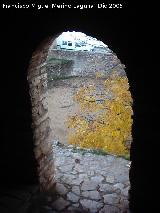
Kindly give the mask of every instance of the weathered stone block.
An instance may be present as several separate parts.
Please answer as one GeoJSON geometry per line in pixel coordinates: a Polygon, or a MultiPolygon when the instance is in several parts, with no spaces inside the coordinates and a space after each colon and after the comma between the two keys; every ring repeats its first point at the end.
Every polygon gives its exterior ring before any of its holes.
{"type": "Polygon", "coordinates": [[[98,185],[98,183],[97,182],[89,181],[85,181],[82,183],[81,190],[87,191],[89,190],[93,190],[97,189],[98,185]]]}
{"type": "Polygon", "coordinates": [[[56,184],[56,192],[57,192],[62,195],[65,195],[68,191],[68,190],[63,184],[57,183],[56,184]]]}
{"type": "Polygon", "coordinates": [[[67,195],[67,200],[69,200],[74,203],[79,202],[77,201],[81,198],[80,197],[71,192],[70,191],[67,195]]]}
{"type": "Polygon", "coordinates": [[[84,191],[83,193],[82,191],[82,196],[88,198],[88,199],[99,200],[101,199],[101,197],[98,191],[84,191]]]}
{"type": "Polygon", "coordinates": [[[62,198],[60,197],[59,199],[55,201],[52,205],[53,209],[58,210],[56,211],[60,211],[66,208],[70,203],[62,198]]]}
{"type": "Polygon", "coordinates": [[[118,197],[117,194],[113,193],[115,194],[107,194],[103,196],[104,200],[104,203],[109,204],[113,204],[111,205],[118,204],[119,203],[120,199],[119,195],[118,197]]]}
{"type": "Polygon", "coordinates": [[[80,202],[84,209],[87,209],[91,212],[97,212],[97,210],[103,206],[103,204],[99,202],[86,199],[82,199],[81,201],[80,199],[80,202]]]}

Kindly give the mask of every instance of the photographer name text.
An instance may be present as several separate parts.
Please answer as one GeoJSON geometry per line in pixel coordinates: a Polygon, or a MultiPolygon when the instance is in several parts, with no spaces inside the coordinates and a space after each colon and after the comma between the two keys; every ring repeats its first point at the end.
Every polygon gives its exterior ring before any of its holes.
{"type": "Polygon", "coordinates": [[[10,8],[17,9],[39,9],[37,10],[46,9],[81,9],[79,10],[88,9],[96,9],[94,8],[101,9],[119,9],[123,8],[123,4],[121,3],[111,3],[105,4],[107,3],[90,4],[67,4],[63,3],[59,4],[38,4],[34,3],[30,4],[22,4],[18,3],[14,4],[4,4],[3,2],[2,7],[4,9],[12,9],[10,8]]]}

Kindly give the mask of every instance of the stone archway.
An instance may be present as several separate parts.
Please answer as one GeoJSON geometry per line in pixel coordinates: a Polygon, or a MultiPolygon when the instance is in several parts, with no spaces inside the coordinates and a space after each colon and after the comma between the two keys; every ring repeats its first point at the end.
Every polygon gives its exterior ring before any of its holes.
{"type": "MultiPolygon", "coordinates": [[[[56,200],[52,200],[52,208],[58,211],[75,210],[89,210],[89,212],[105,212],[109,211],[122,212],[128,209],[128,202],[127,200],[129,185],[128,169],[129,171],[128,163],[125,159],[119,158],[113,155],[102,156],[96,155],[94,153],[82,150],[78,151],[72,146],[66,146],[55,141],[64,139],[65,131],[60,135],[61,137],[53,141],[52,139],[55,133],[53,130],[54,122],[52,118],[54,115],[50,110],[48,102],[50,96],[48,88],[48,70],[47,63],[51,58],[66,59],[74,62],[70,64],[71,69],[69,74],[63,73],[67,79],[74,76],[82,77],[87,79],[81,83],[84,87],[84,84],[93,82],[93,72],[96,76],[96,71],[101,72],[108,70],[107,74],[109,74],[112,69],[118,67],[117,72],[121,76],[125,75],[124,67],[118,59],[116,55],[112,53],[106,56],[103,54],[91,54],[80,52],[64,52],[60,50],[56,50],[52,51],[52,47],[55,37],[46,39],[37,50],[33,53],[28,72],[28,79],[30,87],[30,93],[32,105],[32,113],[34,134],[35,146],[35,156],[39,165],[38,169],[40,186],[43,191],[54,191],[58,194],[56,200]],[[97,173],[99,166],[101,171],[97,173]],[[106,174],[105,170],[109,171],[109,174],[106,174]],[[92,80],[88,81],[89,75],[92,80]]],[[[71,90],[61,90],[61,97],[63,101],[66,94],[72,93],[75,86],[72,81],[70,85],[71,90]]],[[[61,122],[56,128],[63,131],[64,127],[61,122]]],[[[62,81],[66,85],[66,80],[59,78],[57,79],[62,81]]],[[[58,92],[53,98],[60,97],[58,92]]],[[[50,84],[53,88],[52,80],[50,84]]],[[[64,110],[63,110],[59,113],[64,113],[64,110]]],[[[79,88],[79,81],[77,81],[78,86],[79,88]]],[[[62,106],[62,110],[66,107],[62,106]]],[[[62,89],[61,85],[60,87],[56,87],[62,89]]],[[[61,106],[57,105],[55,108],[61,106]]]]}

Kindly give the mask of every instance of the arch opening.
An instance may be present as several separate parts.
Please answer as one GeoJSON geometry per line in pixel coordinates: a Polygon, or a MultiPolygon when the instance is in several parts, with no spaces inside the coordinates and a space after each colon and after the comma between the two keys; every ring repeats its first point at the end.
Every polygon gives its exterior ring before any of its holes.
{"type": "Polygon", "coordinates": [[[97,48],[91,37],[89,46],[86,36],[82,43],[82,38],[76,39],[68,36],[67,39],[60,39],[56,37],[47,39],[33,54],[28,72],[28,79],[30,88],[35,146],[35,155],[39,165],[38,171],[41,189],[47,191],[53,191],[56,195],[56,199],[52,201],[52,207],[59,211],[76,209],[87,210],[90,212],[102,212],[108,210],[128,210],[129,171],[129,151],[132,138],[131,136],[132,118],[132,99],[129,90],[129,86],[124,66],[113,52],[103,42],[97,41],[97,48]]]}

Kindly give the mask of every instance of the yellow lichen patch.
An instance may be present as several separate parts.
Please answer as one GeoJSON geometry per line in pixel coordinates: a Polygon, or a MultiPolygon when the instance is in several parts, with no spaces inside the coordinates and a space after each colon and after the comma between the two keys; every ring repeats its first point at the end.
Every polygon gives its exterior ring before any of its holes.
{"type": "Polygon", "coordinates": [[[72,130],[68,137],[69,143],[75,145],[79,146],[82,148],[87,148],[100,149],[109,153],[119,155],[129,155],[129,148],[127,144],[131,137],[132,119],[131,117],[133,113],[132,108],[132,99],[131,94],[129,90],[129,86],[127,77],[120,77],[114,73],[106,80],[102,82],[104,87],[103,95],[97,93],[96,86],[93,84],[89,86],[84,86],[79,89],[74,98],[74,99],[80,106],[80,113],[70,117],[68,120],[68,128],[72,130]],[[106,98],[105,94],[112,94],[112,98],[106,98]]]}

